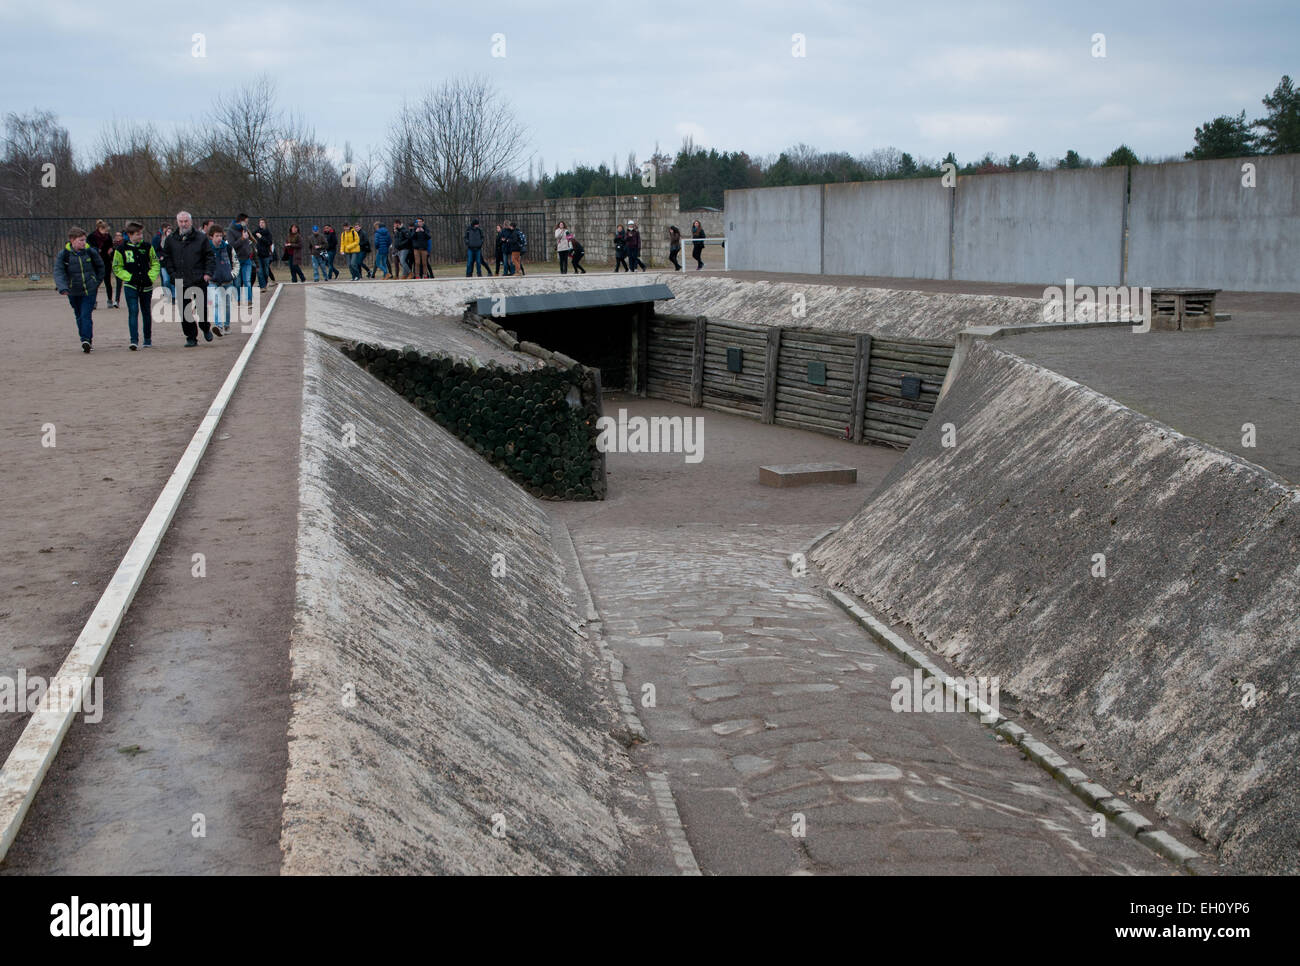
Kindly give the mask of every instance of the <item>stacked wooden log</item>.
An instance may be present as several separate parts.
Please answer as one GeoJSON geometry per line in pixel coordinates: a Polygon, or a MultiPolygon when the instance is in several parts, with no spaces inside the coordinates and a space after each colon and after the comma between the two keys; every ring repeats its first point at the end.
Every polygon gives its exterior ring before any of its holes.
{"type": "Polygon", "coordinates": [[[596,449],[596,422],[600,415],[598,383],[595,372],[577,364],[519,371],[494,365],[476,366],[443,357],[361,343],[344,345],[346,354],[539,498],[572,500],[603,499],[606,493],[604,458],[596,449]]]}
{"type": "Polygon", "coordinates": [[[892,339],[874,338],[871,343],[870,364],[868,372],[864,438],[904,446],[917,436],[937,404],[939,393],[950,365],[954,347],[952,343],[936,340],[892,339]],[[919,399],[905,399],[902,393],[902,384],[905,377],[914,377],[920,380],[919,399]]]}

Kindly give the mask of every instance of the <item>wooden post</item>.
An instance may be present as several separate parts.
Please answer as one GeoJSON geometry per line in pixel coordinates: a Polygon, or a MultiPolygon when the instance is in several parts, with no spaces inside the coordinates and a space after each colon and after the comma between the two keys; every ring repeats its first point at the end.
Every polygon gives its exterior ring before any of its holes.
{"type": "Polygon", "coordinates": [[[775,420],[776,396],[779,367],[780,344],[782,331],[781,327],[770,327],[767,331],[764,396],[762,414],[762,423],[773,424],[775,420]]]}
{"type": "Polygon", "coordinates": [[[696,316],[694,342],[692,358],[692,371],[690,391],[690,404],[692,408],[701,408],[703,401],[703,380],[707,321],[705,316],[696,316]]]}
{"type": "Polygon", "coordinates": [[[854,372],[852,440],[858,444],[863,441],[866,410],[867,387],[870,365],[871,335],[861,334],[856,336],[856,347],[854,372]]]}
{"type": "Polygon", "coordinates": [[[649,337],[648,326],[649,318],[653,310],[653,303],[643,303],[637,309],[635,334],[636,344],[636,393],[643,398],[647,396],[648,371],[648,341],[649,337]]]}

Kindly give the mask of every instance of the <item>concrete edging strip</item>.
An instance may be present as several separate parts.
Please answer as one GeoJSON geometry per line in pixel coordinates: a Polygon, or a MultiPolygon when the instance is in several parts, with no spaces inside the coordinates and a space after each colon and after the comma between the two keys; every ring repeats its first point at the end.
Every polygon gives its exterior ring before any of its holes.
{"type": "MultiPolygon", "coordinates": [[[[1069,766],[1065,758],[1021,727],[981,703],[968,711],[978,715],[981,721],[1063,785],[1092,809],[1105,815],[1109,821],[1136,839],[1139,843],[1174,863],[1190,874],[1199,875],[1208,871],[1203,856],[1164,831],[1156,830],[1153,823],[1123,800],[1092,780],[1080,770],[1069,766]]],[[[828,588],[826,594],[861,625],[873,639],[914,667],[920,668],[927,676],[939,679],[961,699],[965,696],[962,688],[923,654],[863,607],[850,595],[828,588]]]]}
{"type": "MultiPolygon", "coordinates": [[[[643,742],[649,742],[649,737],[635,709],[623,678],[623,665],[603,640],[600,616],[590,592],[570,531],[563,521],[552,517],[554,542],[574,580],[589,631],[589,637],[597,646],[602,656],[609,664],[612,685],[629,731],[643,742]]],[[[661,817],[674,862],[682,875],[698,876],[702,874],[688,840],[665,773],[644,771],[661,817]]]]}
{"type": "Polygon", "coordinates": [[[0,861],[4,858],[17,835],[22,822],[77,713],[136,594],[258,341],[283,286],[280,282],[251,335],[110,581],[55,678],[61,682],[78,682],[76,692],[61,693],[60,708],[47,711],[48,692],[34,711],[0,771],[0,861]]]}

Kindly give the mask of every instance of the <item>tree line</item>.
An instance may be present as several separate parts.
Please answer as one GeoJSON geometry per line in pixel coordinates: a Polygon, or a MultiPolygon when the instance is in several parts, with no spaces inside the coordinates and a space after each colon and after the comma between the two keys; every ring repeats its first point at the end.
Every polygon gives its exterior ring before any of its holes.
{"type": "Polygon", "coordinates": [[[483,78],[457,78],[402,103],[380,148],[360,158],[349,143],[332,151],[301,116],[281,106],[274,81],[266,75],[218,98],[195,125],[165,133],[153,124],[108,123],[80,161],[55,113],[45,110],[6,114],[0,156],[0,216],[66,216],[91,212],[157,214],[185,207],[208,212],[476,212],[500,202],[621,194],[679,194],[682,208],[722,207],[727,189],[841,182],[935,177],[950,163],[962,174],[1033,171],[1300,152],[1300,93],[1287,75],[1263,101],[1265,115],[1248,122],[1246,112],[1216,117],[1195,129],[1192,148],[1181,157],[1141,158],[1125,144],[1098,162],[1070,149],[1061,157],[1041,160],[1034,151],[959,162],[952,152],[937,161],[888,147],[860,155],[822,151],[802,143],[767,158],[697,146],[688,136],[674,156],[656,149],[643,162],[631,151],[624,158],[547,173],[541,158],[529,150],[528,132],[504,98],[483,78]]]}

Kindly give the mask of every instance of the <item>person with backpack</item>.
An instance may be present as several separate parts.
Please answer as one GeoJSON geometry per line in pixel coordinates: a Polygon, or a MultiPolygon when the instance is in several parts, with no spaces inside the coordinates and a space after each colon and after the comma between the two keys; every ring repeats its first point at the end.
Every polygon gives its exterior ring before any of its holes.
{"type": "Polygon", "coordinates": [[[577,238],[570,234],[571,250],[571,263],[575,273],[579,273],[586,274],[586,269],[582,267],[580,263],[585,254],[585,248],[577,238]]]}
{"type": "Polygon", "coordinates": [[[617,273],[622,268],[629,271],[627,259],[627,249],[626,232],[622,225],[619,224],[614,235],[614,241],[615,265],[614,272],[617,273]]]}
{"type": "Polygon", "coordinates": [[[221,336],[223,328],[227,334],[230,330],[230,319],[233,303],[238,299],[232,247],[225,241],[225,230],[218,224],[212,224],[207,231],[214,256],[214,265],[208,290],[209,315],[214,333],[221,336]]]}
{"type": "Polygon", "coordinates": [[[128,314],[129,349],[136,352],[138,345],[138,316],[143,316],[143,347],[151,347],[153,286],[161,275],[161,263],[151,244],[143,240],[143,225],[137,222],[129,222],[126,227],[127,241],[114,255],[113,270],[118,279],[123,282],[128,314]]]}
{"type": "Polygon", "coordinates": [[[252,232],[256,252],[258,275],[258,285],[261,292],[266,290],[270,268],[270,261],[273,253],[274,239],[271,231],[267,226],[265,219],[259,219],[259,226],[252,232]]]}
{"type": "Polygon", "coordinates": [[[373,223],[373,242],[375,249],[374,267],[370,273],[370,277],[374,278],[375,271],[382,271],[385,279],[392,277],[388,262],[392,236],[387,227],[378,221],[373,223]]]}
{"type": "Polygon", "coordinates": [[[638,264],[643,272],[647,270],[639,255],[641,248],[641,239],[635,221],[629,220],[626,236],[627,259],[629,270],[634,273],[638,264]]]}
{"type": "Polygon", "coordinates": [[[179,284],[182,302],[181,323],[187,347],[197,346],[197,335],[201,329],[206,341],[211,342],[214,334],[207,318],[207,288],[216,266],[215,254],[208,238],[195,230],[190,212],[182,211],[176,215],[177,231],[168,236],[163,248],[162,265],[179,284]]]}
{"type": "Polygon", "coordinates": [[[373,278],[374,273],[373,269],[368,269],[366,263],[367,259],[372,251],[371,243],[367,234],[359,223],[353,226],[359,238],[360,252],[360,257],[358,261],[359,272],[363,275],[373,278]]]}
{"type": "Polygon", "coordinates": [[[556,225],[554,233],[561,274],[567,274],[568,264],[572,249],[571,239],[572,237],[565,222],[561,220],[556,225]]]}
{"type": "Polygon", "coordinates": [[[105,273],[103,260],[97,249],[88,244],[88,236],[84,229],[75,226],[68,231],[68,241],[60,252],[53,257],[54,285],[59,294],[67,296],[73,310],[83,353],[91,353],[93,340],[93,313],[97,292],[105,273]]]}
{"type": "Polygon", "coordinates": [[[246,226],[247,215],[244,222],[238,222],[231,230],[227,243],[231,247],[236,264],[237,280],[236,294],[238,299],[251,304],[252,294],[255,245],[251,235],[246,226]]]}
{"type": "Polygon", "coordinates": [[[697,261],[697,271],[703,268],[702,254],[704,249],[704,242],[700,240],[707,236],[699,220],[695,220],[692,225],[691,232],[691,238],[696,239],[693,243],[692,257],[697,261]]]}
{"type": "Polygon", "coordinates": [[[402,220],[398,219],[394,221],[393,236],[393,246],[397,256],[397,263],[395,277],[404,279],[411,277],[412,264],[413,260],[412,251],[412,232],[403,224],[402,220]]]}
{"type": "Polygon", "coordinates": [[[361,253],[359,232],[352,226],[345,224],[341,239],[340,251],[345,257],[352,281],[360,280],[361,274],[359,265],[361,253]]]}
{"type": "Polygon", "coordinates": [[[464,239],[467,251],[466,277],[471,277],[476,266],[478,276],[482,278],[485,265],[482,255],[482,248],[484,241],[484,234],[478,219],[473,219],[466,230],[464,239]]]}

